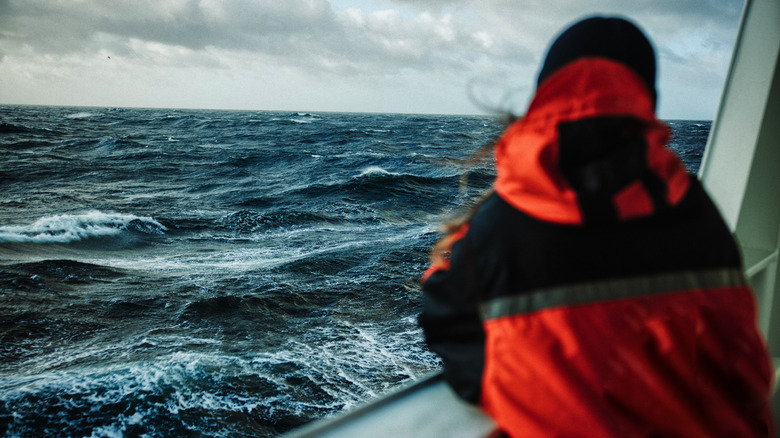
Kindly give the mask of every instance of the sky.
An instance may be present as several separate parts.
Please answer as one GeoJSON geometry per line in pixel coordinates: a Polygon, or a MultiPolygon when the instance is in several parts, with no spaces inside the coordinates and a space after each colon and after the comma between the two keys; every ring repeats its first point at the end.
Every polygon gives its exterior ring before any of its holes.
{"type": "Polygon", "coordinates": [[[535,91],[536,77],[548,46],[559,32],[578,19],[594,14],[627,16],[641,27],[654,44],[658,60],[659,118],[668,119],[712,120],[719,102],[741,16],[743,0],[215,0],[0,0],[0,104],[11,104],[306,111],[420,113],[449,114],[523,113],[535,91]]]}

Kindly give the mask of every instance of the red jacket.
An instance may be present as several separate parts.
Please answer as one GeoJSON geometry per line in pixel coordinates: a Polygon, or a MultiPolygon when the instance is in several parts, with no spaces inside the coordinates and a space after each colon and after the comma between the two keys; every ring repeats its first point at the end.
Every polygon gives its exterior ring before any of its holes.
{"type": "Polygon", "coordinates": [[[431,267],[424,276],[424,308],[420,318],[429,346],[443,358],[446,379],[463,398],[480,404],[510,436],[535,437],[568,436],[606,437],[683,436],[769,436],[771,425],[768,403],[772,375],[765,346],[757,327],[754,297],[742,274],[741,258],[732,237],[707,195],[666,145],[670,131],[654,117],[653,103],[642,81],[626,66],[603,59],[585,57],[562,68],[540,85],[525,117],[509,127],[497,145],[495,192],[454,240],[450,259],[431,267]],[[628,132],[594,140],[592,132],[609,132],[612,125],[628,132]]]}

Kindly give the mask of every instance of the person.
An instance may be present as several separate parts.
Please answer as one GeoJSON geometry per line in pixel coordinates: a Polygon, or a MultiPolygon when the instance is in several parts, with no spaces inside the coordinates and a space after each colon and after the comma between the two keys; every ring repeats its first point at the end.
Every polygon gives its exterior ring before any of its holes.
{"type": "Polygon", "coordinates": [[[496,178],[491,190],[468,219],[453,227],[433,250],[432,263],[422,278],[423,308],[419,318],[429,348],[441,357],[446,381],[461,398],[480,406],[506,435],[528,437],[577,436],[597,437],[672,436],[769,436],[773,427],[768,403],[772,376],[766,345],[757,327],[755,298],[742,272],[741,256],[729,230],[697,179],[688,172],[667,145],[671,130],[656,119],[655,56],[651,43],[631,21],[616,17],[589,17],[569,27],[551,45],[538,78],[536,92],[525,114],[507,128],[495,145],[496,178]]]}

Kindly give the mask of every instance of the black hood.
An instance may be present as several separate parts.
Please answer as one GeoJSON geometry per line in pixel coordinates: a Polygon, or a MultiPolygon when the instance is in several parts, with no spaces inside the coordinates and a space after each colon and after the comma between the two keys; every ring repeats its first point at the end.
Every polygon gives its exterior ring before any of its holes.
{"type": "Polygon", "coordinates": [[[578,22],[559,35],[550,48],[538,77],[537,86],[553,73],[567,64],[583,57],[600,57],[620,62],[635,71],[642,79],[646,85],[655,106],[657,93],[655,89],[656,65],[654,50],[650,42],[636,25],[622,18],[608,17],[591,17],[578,22]]]}

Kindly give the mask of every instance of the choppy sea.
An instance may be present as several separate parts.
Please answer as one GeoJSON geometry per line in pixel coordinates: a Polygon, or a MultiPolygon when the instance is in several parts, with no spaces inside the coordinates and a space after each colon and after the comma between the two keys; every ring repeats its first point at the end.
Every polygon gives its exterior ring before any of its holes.
{"type": "MultiPolygon", "coordinates": [[[[440,362],[425,347],[415,320],[419,311],[419,278],[426,265],[428,248],[436,241],[438,225],[489,187],[494,174],[489,160],[470,169],[467,191],[458,187],[465,168],[454,165],[497,137],[503,128],[501,120],[486,116],[471,116],[0,106],[0,435],[10,437],[170,437],[275,436],[314,420],[352,407],[437,370],[440,362]]],[[[672,145],[692,172],[697,171],[710,127],[710,121],[667,121],[675,132],[672,145]]]]}

